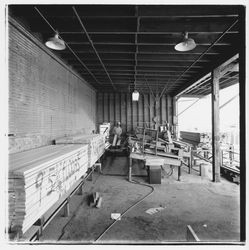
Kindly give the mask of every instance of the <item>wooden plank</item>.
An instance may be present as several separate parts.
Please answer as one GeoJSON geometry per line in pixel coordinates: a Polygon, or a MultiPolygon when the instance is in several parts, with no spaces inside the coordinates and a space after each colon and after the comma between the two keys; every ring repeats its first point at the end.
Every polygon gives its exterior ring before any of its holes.
{"type": "Polygon", "coordinates": [[[140,94],[138,104],[138,126],[143,127],[144,125],[143,120],[144,120],[143,116],[144,118],[143,111],[143,96],[141,94],[140,92],[140,94]]]}
{"type": "Polygon", "coordinates": [[[121,117],[122,115],[121,119],[121,123],[123,131],[126,132],[126,122],[127,124],[126,115],[126,95],[125,93],[121,93],[121,99],[120,97],[121,103],[121,117]]]}
{"type": "Polygon", "coordinates": [[[145,94],[143,95],[144,97],[144,117],[145,127],[149,127],[149,120],[150,122],[149,117],[149,94],[145,94]]]}
{"type": "Polygon", "coordinates": [[[115,121],[114,116],[114,97],[113,93],[110,93],[109,96],[109,106],[110,118],[109,122],[112,124],[114,124],[115,121]]]}
{"type": "Polygon", "coordinates": [[[127,95],[127,125],[128,123],[127,128],[127,130],[130,132],[132,129],[132,112],[131,99],[131,95],[129,92],[127,95]]]}
{"type": "Polygon", "coordinates": [[[141,102],[142,116],[142,121],[141,119],[143,126],[144,128],[145,126],[145,99],[144,101],[145,97],[144,95],[141,95],[141,102]]]}
{"type": "Polygon", "coordinates": [[[211,86],[212,84],[212,143],[213,167],[213,181],[216,182],[220,182],[220,167],[221,163],[220,142],[220,132],[219,103],[219,86],[220,70],[221,69],[217,68],[212,71],[212,81],[211,86]]]}
{"type": "Polygon", "coordinates": [[[108,120],[108,112],[109,114],[108,107],[108,93],[104,93],[104,122],[108,122],[109,118],[108,120]]]}
{"type": "Polygon", "coordinates": [[[149,115],[150,121],[149,119],[150,124],[150,128],[153,128],[154,126],[153,117],[154,119],[154,98],[151,93],[150,95],[149,93],[149,115]]]}
{"type": "Polygon", "coordinates": [[[192,242],[199,242],[200,240],[196,234],[193,229],[190,225],[187,225],[187,231],[186,235],[187,241],[192,242]]]}
{"type": "Polygon", "coordinates": [[[120,97],[119,93],[114,93],[115,97],[115,113],[117,123],[119,120],[120,122],[120,97]]]}
{"type": "Polygon", "coordinates": [[[161,112],[162,124],[163,124],[167,121],[167,117],[165,116],[167,116],[166,103],[166,97],[164,94],[161,98],[161,112]]]}
{"type": "Polygon", "coordinates": [[[177,98],[175,97],[173,97],[173,108],[172,106],[173,110],[173,133],[175,138],[177,138],[178,134],[178,120],[177,113],[178,113],[177,109],[178,105],[177,102],[177,98]]]}
{"type": "Polygon", "coordinates": [[[116,102],[115,93],[113,93],[113,100],[114,114],[114,122],[113,124],[114,126],[117,120],[116,111],[116,102]]]}
{"type": "Polygon", "coordinates": [[[23,234],[63,195],[71,188],[74,183],[78,180],[86,173],[88,164],[88,145],[76,145],[70,144],[68,145],[53,145],[24,152],[13,154],[10,155],[9,182],[9,188],[10,194],[9,201],[10,205],[9,216],[10,224],[12,228],[21,228],[23,234]]]}
{"type": "Polygon", "coordinates": [[[120,116],[119,120],[122,125],[122,95],[123,94],[119,93],[119,112],[120,116]]]}
{"type": "Polygon", "coordinates": [[[128,96],[127,98],[128,94],[124,94],[125,96],[125,109],[126,123],[126,133],[129,131],[128,126],[128,104],[129,106],[128,100],[128,96]]]}

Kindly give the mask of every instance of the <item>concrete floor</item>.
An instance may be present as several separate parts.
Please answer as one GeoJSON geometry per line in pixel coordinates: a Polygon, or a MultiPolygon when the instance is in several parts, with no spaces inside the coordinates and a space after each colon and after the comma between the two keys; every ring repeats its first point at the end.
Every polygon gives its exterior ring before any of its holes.
{"type": "MultiPolygon", "coordinates": [[[[60,215],[56,216],[52,222],[46,228],[40,241],[45,242],[56,242],[61,243],[68,242],[85,244],[92,243],[134,244],[151,243],[159,244],[163,243],[186,242],[186,229],[187,225],[191,225],[200,240],[206,242],[238,242],[240,237],[239,210],[239,185],[229,182],[223,178],[220,183],[214,183],[207,177],[200,177],[196,171],[191,174],[187,174],[187,168],[183,167],[182,172],[182,178],[181,182],[177,182],[177,169],[175,169],[173,175],[162,179],[162,184],[153,184],[154,192],[126,214],[118,221],[96,242],[95,241],[114,221],[110,218],[112,213],[122,213],[131,206],[141,199],[153,189],[137,184],[130,183],[127,179],[127,173],[128,159],[125,157],[108,157],[104,160],[103,169],[103,175],[94,172],[94,178],[92,182],[86,181],[83,195],[75,195],[70,202],[70,216],[67,218],[60,215]],[[93,208],[88,205],[87,196],[93,192],[99,192],[103,198],[103,200],[101,208],[93,208]],[[146,213],[147,209],[159,207],[163,209],[153,214],[146,213]]],[[[137,162],[133,169],[134,176],[133,179],[147,184],[147,174],[142,165],[137,162]]]]}

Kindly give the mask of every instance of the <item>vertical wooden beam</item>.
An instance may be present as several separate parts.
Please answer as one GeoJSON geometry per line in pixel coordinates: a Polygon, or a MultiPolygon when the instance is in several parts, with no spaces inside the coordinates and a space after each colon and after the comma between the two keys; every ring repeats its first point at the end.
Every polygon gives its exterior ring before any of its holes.
{"type": "Polygon", "coordinates": [[[125,107],[126,111],[125,109],[126,117],[126,134],[128,131],[128,100],[127,95],[129,94],[125,94],[125,107]]]}
{"type": "Polygon", "coordinates": [[[131,130],[133,130],[133,103],[132,98],[130,95],[130,99],[131,111],[131,130]]]}
{"type": "Polygon", "coordinates": [[[153,119],[154,116],[153,115],[154,111],[153,113],[154,109],[154,102],[153,97],[150,93],[149,96],[149,117],[150,121],[149,119],[150,128],[154,127],[152,125],[154,124],[153,119]]]}
{"type": "Polygon", "coordinates": [[[108,93],[107,96],[107,102],[108,110],[107,108],[108,112],[108,122],[110,122],[110,93],[108,93]]]}
{"type": "MultiPolygon", "coordinates": [[[[139,101],[137,101],[137,126],[139,126],[139,101]]],[[[138,98],[141,99],[141,96],[138,98]]]]}
{"type": "Polygon", "coordinates": [[[120,115],[120,119],[119,119],[122,126],[122,95],[120,91],[119,97],[120,101],[119,99],[119,107],[120,115]]]}
{"type": "Polygon", "coordinates": [[[167,94],[166,99],[166,118],[168,124],[169,122],[169,109],[168,100],[169,96],[167,94]]]}
{"type": "Polygon", "coordinates": [[[114,124],[113,124],[115,127],[116,119],[116,102],[115,91],[113,94],[113,102],[114,110],[113,108],[114,112],[114,124]]]}
{"type": "Polygon", "coordinates": [[[145,96],[144,95],[140,96],[142,97],[142,115],[143,117],[142,116],[143,127],[145,127],[145,96]]]}
{"type": "Polygon", "coordinates": [[[220,131],[219,110],[219,86],[220,70],[221,69],[217,68],[212,71],[212,123],[212,152],[213,158],[212,163],[213,169],[212,167],[213,177],[213,181],[216,182],[220,182],[220,166],[221,162],[220,147],[220,131]]]}
{"type": "Polygon", "coordinates": [[[102,124],[104,121],[104,93],[102,93],[102,115],[103,119],[102,120],[102,124]]]}
{"type": "Polygon", "coordinates": [[[163,95],[160,99],[160,124],[164,123],[163,122],[163,118],[162,109],[163,99],[163,95]]]}
{"type": "Polygon", "coordinates": [[[172,120],[173,124],[173,133],[175,138],[177,138],[178,129],[178,125],[177,112],[177,97],[173,97],[172,100],[173,98],[173,108],[172,106],[173,110],[173,114],[172,118],[173,116],[173,122],[172,120]]]}

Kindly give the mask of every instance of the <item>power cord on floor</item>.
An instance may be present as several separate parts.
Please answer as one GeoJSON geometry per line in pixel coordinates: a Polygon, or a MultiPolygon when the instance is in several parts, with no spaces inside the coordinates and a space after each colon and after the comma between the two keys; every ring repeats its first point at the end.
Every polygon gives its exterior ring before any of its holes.
{"type": "Polygon", "coordinates": [[[119,218],[118,218],[111,224],[107,227],[103,233],[99,236],[98,237],[95,241],[96,242],[102,238],[106,232],[112,228],[117,222],[120,217],[121,220],[121,218],[133,208],[143,201],[143,200],[151,195],[154,191],[154,187],[145,183],[143,183],[136,181],[128,181],[134,184],[136,184],[146,186],[151,188],[152,190],[151,192],[146,195],[141,199],[134,204],[122,213],[119,218]]]}

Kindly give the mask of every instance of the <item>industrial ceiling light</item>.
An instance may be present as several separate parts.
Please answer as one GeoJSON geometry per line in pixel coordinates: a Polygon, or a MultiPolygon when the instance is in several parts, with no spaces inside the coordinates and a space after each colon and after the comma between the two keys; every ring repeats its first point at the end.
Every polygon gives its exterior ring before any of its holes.
{"type": "Polygon", "coordinates": [[[139,92],[136,90],[134,90],[132,94],[132,101],[138,101],[139,99],[139,92]]]}
{"type": "Polygon", "coordinates": [[[193,50],[196,46],[196,45],[195,41],[191,38],[188,38],[188,32],[183,32],[183,41],[179,43],[176,45],[175,46],[175,50],[184,52],[187,51],[193,50]]]}
{"type": "Polygon", "coordinates": [[[57,31],[55,35],[55,36],[48,39],[48,41],[44,44],[49,48],[55,50],[64,50],[66,48],[65,43],[62,39],[59,38],[59,35],[57,31]]]}

